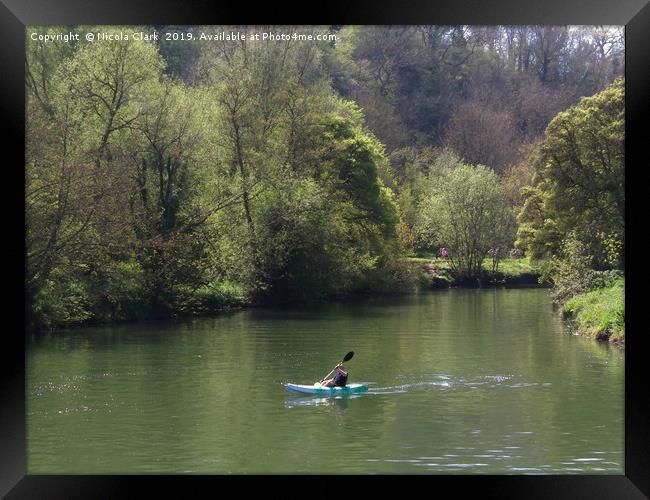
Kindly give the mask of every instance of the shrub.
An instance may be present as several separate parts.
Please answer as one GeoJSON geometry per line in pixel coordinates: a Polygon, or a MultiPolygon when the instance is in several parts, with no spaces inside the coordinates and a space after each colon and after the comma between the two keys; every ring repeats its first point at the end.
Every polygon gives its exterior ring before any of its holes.
{"type": "Polygon", "coordinates": [[[207,284],[200,287],[193,293],[194,303],[191,312],[200,313],[213,313],[229,307],[236,307],[244,305],[248,302],[243,286],[237,283],[226,281],[221,281],[207,284]]]}

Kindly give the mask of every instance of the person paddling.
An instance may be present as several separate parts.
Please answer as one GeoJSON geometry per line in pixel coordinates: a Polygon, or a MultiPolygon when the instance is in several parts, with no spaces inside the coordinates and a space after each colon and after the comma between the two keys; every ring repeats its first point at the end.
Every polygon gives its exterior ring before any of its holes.
{"type": "Polygon", "coordinates": [[[321,387],[332,387],[336,386],[343,387],[346,385],[348,377],[348,373],[343,364],[340,363],[336,365],[335,370],[336,372],[334,377],[330,379],[325,380],[321,383],[321,387]]]}

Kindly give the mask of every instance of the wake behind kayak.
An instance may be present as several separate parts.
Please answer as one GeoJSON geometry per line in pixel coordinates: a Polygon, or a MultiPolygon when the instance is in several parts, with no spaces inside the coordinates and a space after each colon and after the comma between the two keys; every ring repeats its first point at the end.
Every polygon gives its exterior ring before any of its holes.
{"type": "Polygon", "coordinates": [[[322,387],[315,385],[303,385],[287,383],[283,385],[289,391],[303,393],[326,395],[351,394],[367,391],[368,387],[361,384],[349,384],[345,386],[326,387],[322,387]]]}

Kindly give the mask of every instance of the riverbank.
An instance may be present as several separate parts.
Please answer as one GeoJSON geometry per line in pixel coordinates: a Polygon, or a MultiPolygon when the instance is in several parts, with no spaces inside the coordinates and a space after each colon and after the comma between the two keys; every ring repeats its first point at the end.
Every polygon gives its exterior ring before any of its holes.
{"type": "Polygon", "coordinates": [[[607,287],[594,290],[587,293],[578,295],[568,300],[562,307],[562,317],[576,333],[594,338],[601,341],[607,341],[615,345],[624,346],[625,340],[625,315],[624,292],[624,278],[620,278],[611,285],[607,287]]]}
{"type": "Polygon", "coordinates": [[[482,276],[470,278],[462,278],[455,276],[450,267],[449,260],[426,254],[420,254],[417,256],[409,257],[405,260],[420,272],[420,287],[426,289],[457,287],[470,287],[470,288],[503,286],[508,287],[542,287],[547,288],[552,285],[547,282],[540,283],[541,270],[526,257],[515,259],[510,258],[500,261],[496,269],[492,269],[492,261],[488,258],[484,263],[482,276]]]}

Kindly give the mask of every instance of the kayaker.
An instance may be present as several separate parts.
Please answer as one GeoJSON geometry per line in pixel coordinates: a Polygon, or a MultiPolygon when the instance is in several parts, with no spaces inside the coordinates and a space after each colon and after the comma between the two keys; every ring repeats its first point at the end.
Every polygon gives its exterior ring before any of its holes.
{"type": "Polygon", "coordinates": [[[336,364],[335,370],[336,372],[334,377],[330,379],[326,380],[322,382],[321,387],[329,387],[338,386],[342,387],[346,385],[348,377],[348,373],[342,363],[336,364]]]}

